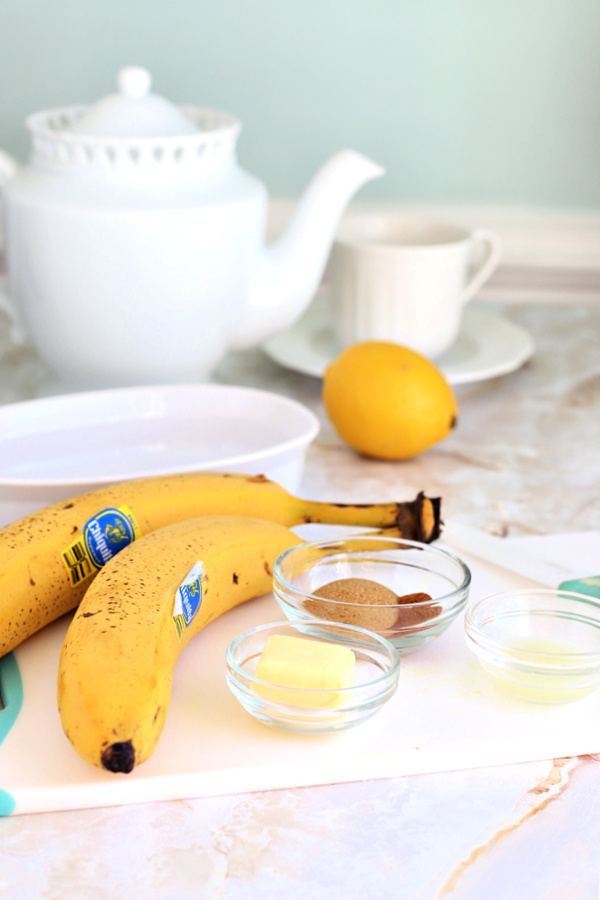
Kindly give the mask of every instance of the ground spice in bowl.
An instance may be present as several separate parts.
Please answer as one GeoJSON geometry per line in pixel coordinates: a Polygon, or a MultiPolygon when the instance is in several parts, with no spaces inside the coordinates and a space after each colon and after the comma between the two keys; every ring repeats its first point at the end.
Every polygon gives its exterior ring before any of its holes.
{"type": "Polygon", "coordinates": [[[397,601],[400,606],[395,628],[403,628],[418,625],[437,617],[441,612],[441,606],[437,605],[438,604],[425,607],[417,607],[412,604],[421,603],[431,601],[432,597],[426,593],[420,592],[397,597],[397,601]]]}
{"type": "Polygon", "coordinates": [[[411,608],[411,604],[432,600],[431,596],[425,593],[416,593],[399,596],[393,591],[385,586],[369,579],[357,578],[346,578],[331,582],[314,591],[314,596],[322,598],[324,602],[314,599],[305,601],[304,606],[311,614],[318,618],[354,625],[376,632],[387,632],[396,628],[403,628],[417,625],[438,615],[441,610],[439,606],[411,608]]]}

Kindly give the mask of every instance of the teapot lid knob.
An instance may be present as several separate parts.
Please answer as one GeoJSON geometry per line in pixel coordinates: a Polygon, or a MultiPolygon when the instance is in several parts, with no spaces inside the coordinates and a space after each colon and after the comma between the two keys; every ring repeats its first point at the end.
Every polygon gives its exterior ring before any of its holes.
{"type": "Polygon", "coordinates": [[[133,66],[128,66],[121,69],[117,75],[117,85],[120,93],[131,98],[141,98],[145,96],[150,92],[151,82],[151,75],[149,71],[143,67],[133,66]]]}

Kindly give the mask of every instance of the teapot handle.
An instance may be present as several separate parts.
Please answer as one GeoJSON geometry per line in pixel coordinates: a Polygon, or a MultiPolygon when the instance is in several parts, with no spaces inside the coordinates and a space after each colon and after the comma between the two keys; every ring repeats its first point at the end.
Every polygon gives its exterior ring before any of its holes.
{"type": "Polygon", "coordinates": [[[8,294],[0,284],[0,312],[5,314],[9,320],[9,338],[12,343],[20,346],[26,344],[26,335],[17,318],[15,311],[8,294]]]}
{"type": "Polygon", "coordinates": [[[16,160],[4,151],[0,150],[0,186],[14,176],[18,168],[18,164],[16,160]]]}
{"type": "MultiPolygon", "coordinates": [[[[12,342],[19,345],[26,343],[26,336],[24,331],[18,320],[14,307],[8,294],[0,283],[0,312],[4,313],[9,319],[9,337],[12,342]]],[[[14,176],[18,168],[18,164],[16,160],[4,151],[0,150],[0,186],[14,176]]]]}

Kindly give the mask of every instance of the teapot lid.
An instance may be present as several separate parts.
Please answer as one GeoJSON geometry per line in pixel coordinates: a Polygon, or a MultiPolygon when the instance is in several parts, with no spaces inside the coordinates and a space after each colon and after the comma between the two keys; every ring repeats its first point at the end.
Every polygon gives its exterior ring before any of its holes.
{"type": "Polygon", "coordinates": [[[130,66],[119,71],[117,78],[119,92],[102,99],[92,106],[71,106],[42,111],[29,116],[26,123],[32,137],[32,163],[61,172],[82,171],[112,173],[117,177],[187,178],[191,175],[202,175],[234,160],[235,145],[241,126],[237,119],[225,112],[191,106],[178,107],[161,97],[150,93],[151,75],[143,68],[130,66]]]}
{"type": "Polygon", "coordinates": [[[151,81],[150,72],[143,67],[129,66],[120,70],[117,75],[118,93],[109,95],[87,108],[83,115],[71,124],[70,131],[83,135],[130,138],[184,136],[198,133],[198,128],[181,110],[163,97],[150,93],[151,81]]]}

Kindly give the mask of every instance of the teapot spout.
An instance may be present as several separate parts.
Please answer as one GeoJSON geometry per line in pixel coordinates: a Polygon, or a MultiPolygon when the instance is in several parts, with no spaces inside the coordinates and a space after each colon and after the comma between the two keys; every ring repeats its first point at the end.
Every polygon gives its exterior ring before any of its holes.
{"type": "Polygon", "coordinates": [[[251,348],[293,324],[309,305],[320,283],[339,221],[346,206],[353,195],[366,182],[384,174],[383,168],[358,152],[346,150],[335,155],[318,171],[302,197],[290,222],[281,237],[272,245],[264,249],[251,289],[249,301],[233,345],[235,349],[251,348]]]}

